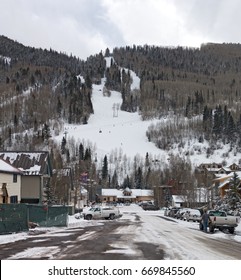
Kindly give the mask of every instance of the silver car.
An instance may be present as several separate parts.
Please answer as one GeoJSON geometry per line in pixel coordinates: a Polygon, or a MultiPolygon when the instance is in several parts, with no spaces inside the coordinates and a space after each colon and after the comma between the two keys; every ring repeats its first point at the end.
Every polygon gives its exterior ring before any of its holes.
{"type": "Polygon", "coordinates": [[[200,222],[201,220],[201,212],[197,209],[191,209],[187,211],[186,212],[184,215],[185,216],[184,219],[189,222],[190,221],[196,222],[200,222]]]}

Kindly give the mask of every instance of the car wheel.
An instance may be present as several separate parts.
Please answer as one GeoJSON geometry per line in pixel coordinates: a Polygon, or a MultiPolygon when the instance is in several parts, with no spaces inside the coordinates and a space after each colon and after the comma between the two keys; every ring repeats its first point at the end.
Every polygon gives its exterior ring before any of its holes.
{"type": "Polygon", "coordinates": [[[229,232],[232,234],[233,234],[235,229],[233,228],[229,228],[229,232]]]}
{"type": "Polygon", "coordinates": [[[109,215],[110,220],[113,220],[115,218],[115,214],[110,214],[110,217],[109,215]]]}
{"type": "Polygon", "coordinates": [[[86,220],[92,220],[92,215],[87,215],[86,218],[86,220]]]}
{"type": "Polygon", "coordinates": [[[214,233],[214,226],[213,225],[209,225],[209,231],[212,233],[214,233]]]}

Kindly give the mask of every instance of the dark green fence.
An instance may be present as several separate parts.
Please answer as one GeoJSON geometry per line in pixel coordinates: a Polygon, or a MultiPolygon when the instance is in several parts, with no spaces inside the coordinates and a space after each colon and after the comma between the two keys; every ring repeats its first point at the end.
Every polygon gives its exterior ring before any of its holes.
{"type": "Polygon", "coordinates": [[[10,233],[24,231],[28,231],[28,210],[27,205],[23,204],[0,204],[0,233],[10,233]]]}
{"type": "Polygon", "coordinates": [[[55,206],[35,205],[28,205],[29,213],[29,221],[36,223],[40,226],[44,227],[61,226],[67,226],[68,222],[68,210],[69,210],[67,206],[55,206]]]}
{"type": "Polygon", "coordinates": [[[33,204],[0,204],[0,234],[17,232],[24,231],[28,231],[29,227],[28,228],[29,222],[38,224],[40,227],[67,226],[68,222],[69,206],[49,206],[33,204]]]}

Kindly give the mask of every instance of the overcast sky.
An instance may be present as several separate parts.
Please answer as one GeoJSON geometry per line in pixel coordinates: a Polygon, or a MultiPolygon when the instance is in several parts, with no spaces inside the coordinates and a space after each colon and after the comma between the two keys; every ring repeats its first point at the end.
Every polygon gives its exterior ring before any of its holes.
{"type": "Polygon", "coordinates": [[[198,47],[204,42],[216,42],[220,43],[227,42],[237,43],[241,42],[241,33],[239,29],[241,25],[241,0],[235,0],[67,0],[0,0],[0,34],[8,37],[28,46],[52,49],[74,55],[83,59],[110,48],[136,44],[135,45],[180,46],[198,47]]]}

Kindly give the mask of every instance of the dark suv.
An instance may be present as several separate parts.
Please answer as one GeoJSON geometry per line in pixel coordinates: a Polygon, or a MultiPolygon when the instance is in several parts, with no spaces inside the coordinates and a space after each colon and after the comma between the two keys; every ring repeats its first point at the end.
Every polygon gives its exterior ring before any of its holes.
{"type": "Polygon", "coordinates": [[[145,203],[147,204],[142,204],[142,208],[145,210],[159,210],[159,207],[158,207],[153,204],[149,204],[145,203]]]}

